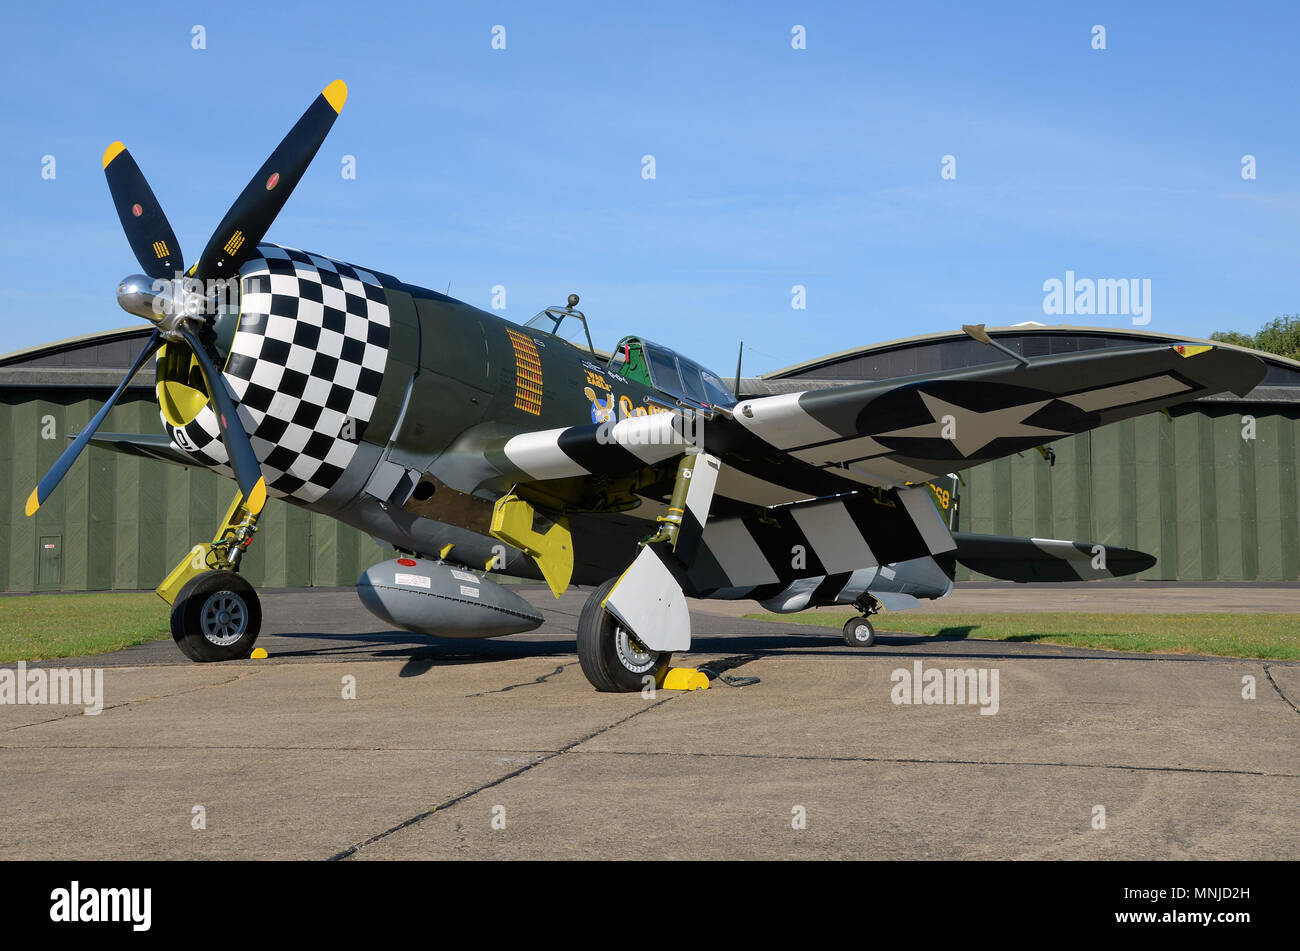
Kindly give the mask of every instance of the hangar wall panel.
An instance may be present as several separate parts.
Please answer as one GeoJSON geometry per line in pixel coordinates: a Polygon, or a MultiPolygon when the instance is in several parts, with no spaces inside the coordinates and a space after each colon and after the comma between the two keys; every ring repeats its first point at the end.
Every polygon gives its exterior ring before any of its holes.
{"type": "MultiPolygon", "coordinates": [[[[1300,580],[1300,511],[1297,504],[1297,475],[1300,471],[1300,408],[1247,405],[1244,410],[1256,414],[1255,439],[1244,439],[1243,406],[1200,404],[1170,420],[1157,413],[1049,444],[1058,456],[1053,467],[1034,451],[968,470],[960,497],[960,525],[967,531],[1092,541],[1137,548],[1157,556],[1157,566],[1137,577],[1149,580],[1300,580]]],[[[959,581],[981,577],[959,567],[959,581]]]]}

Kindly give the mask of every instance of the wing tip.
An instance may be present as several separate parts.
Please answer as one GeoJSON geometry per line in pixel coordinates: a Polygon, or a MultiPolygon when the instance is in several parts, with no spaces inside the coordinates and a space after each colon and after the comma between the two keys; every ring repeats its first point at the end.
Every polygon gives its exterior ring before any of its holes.
{"type": "Polygon", "coordinates": [[[341,80],[336,79],[326,86],[322,94],[336,113],[340,113],[346,102],[348,91],[346,84],[341,80]]]}
{"type": "Polygon", "coordinates": [[[41,502],[38,495],[39,488],[34,488],[28,498],[26,503],[25,512],[26,516],[30,517],[40,508],[41,502]]]}
{"type": "Polygon", "coordinates": [[[103,170],[107,168],[117,156],[126,150],[125,144],[120,141],[115,141],[109,145],[103,154],[102,163],[103,170]]]}

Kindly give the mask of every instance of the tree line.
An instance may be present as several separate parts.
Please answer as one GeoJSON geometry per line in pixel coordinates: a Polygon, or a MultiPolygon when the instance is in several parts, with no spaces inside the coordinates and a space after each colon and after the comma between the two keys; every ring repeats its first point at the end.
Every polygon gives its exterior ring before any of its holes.
{"type": "Polygon", "coordinates": [[[1237,331],[1216,331],[1209,336],[1211,340],[1252,348],[1265,352],[1282,356],[1295,360],[1300,360],[1300,314],[1280,315],[1268,322],[1255,334],[1242,333],[1237,331]]]}

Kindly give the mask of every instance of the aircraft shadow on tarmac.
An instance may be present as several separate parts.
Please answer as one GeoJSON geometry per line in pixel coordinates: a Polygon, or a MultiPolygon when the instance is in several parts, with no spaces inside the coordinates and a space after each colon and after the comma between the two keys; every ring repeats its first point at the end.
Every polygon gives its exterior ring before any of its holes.
{"type": "Polygon", "coordinates": [[[408,664],[400,676],[415,676],[437,666],[479,663],[515,658],[572,655],[575,649],[572,638],[521,640],[473,640],[442,638],[401,631],[390,631],[362,634],[280,633],[262,636],[260,642],[274,658],[321,659],[408,659],[408,664]],[[286,640],[305,642],[299,649],[285,650],[276,643],[286,640]],[[335,642],[328,647],[319,642],[335,642]]]}
{"type": "MultiPolygon", "coordinates": [[[[879,634],[873,649],[851,648],[843,644],[839,636],[821,633],[737,634],[700,634],[692,639],[691,655],[707,654],[723,658],[745,655],[747,662],[769,656],[799,656],[872,658],[889,657],[899,660],[952,658],[967,661],[992,661],[1010,659],[1059,660],[1085,657],[1118,660],[1149,660],[1154,656],[1164,660],[1196,661],[1217,659],[1186,655],[1148,655],[1032,644],[1012,641],[985,641],[971,638],[971,627],[952,627],[935,635],[879,634]],[[934,649],[941,645],[965,644],[967,650],[934,649]]],[[[487,639],[449,639],[395,630],[358,634],[296,632],[263,635],[261,643],[277,659],[407,659],[399,677],[420,676],[434,668],[534,657],[573,657],[576,651],[574,637],[561,632],[487,639]],[[295,644],[287,650],[285,641],[295,644]]]]}

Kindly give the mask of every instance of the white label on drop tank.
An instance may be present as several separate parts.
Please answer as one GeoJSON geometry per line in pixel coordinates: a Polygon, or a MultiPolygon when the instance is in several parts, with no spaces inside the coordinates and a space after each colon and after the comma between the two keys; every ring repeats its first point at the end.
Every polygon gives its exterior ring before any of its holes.
{"type": "Polygon", "coordinates": [[[465,581],[475,583],[477,584],[479,581],[478,577],[470,573],[462,571],[456,569],[452,569],[451,572],[454,578],[460,581],[465,581]]]}
{"type": "Polygon", "coordinates": [[[394,579],[396,584],[417,587],[427,589],[431,589],[431,579],[426,576],[416,575],[404,573],[396,573],[394,579]]]}
{"type": "Polygon", "coordinates": [[[480,595],[479,589],[464,585],[460,585],[460,592],[462,595],[471,597],[478,598],[480,595]]]}

